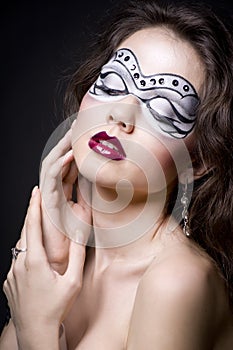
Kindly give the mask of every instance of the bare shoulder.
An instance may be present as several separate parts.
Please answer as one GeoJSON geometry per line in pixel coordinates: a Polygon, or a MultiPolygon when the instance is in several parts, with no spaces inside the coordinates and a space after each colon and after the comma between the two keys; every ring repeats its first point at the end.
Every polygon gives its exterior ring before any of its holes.
{"type": "Polygon", "coordinates": [[[186,247],[178,246],[167,250],[166,253],[154,260],[153,264],[149,267],[142,278],[140,287],[148,290],[149,296],[153,297],[154,293],[166,293],[168,297],[170,293],[174,297],[188,294],[192,298],[202,298],[209,294],[212,298],[216,297],[214,291],[219,289],[219,283],[223,285],[223,280],[218,272],[216,267],[212,261],[200,251],[199,253],[195,250],[186,247]]]}
{"type": "Polygon", "coordinates": [[[205,318],[208,314],[213,319],[219,294],[219,284],[223,285],[223,281],[218,273],[216,268],[212,262],[201,254],[198,254],[194,251],[181,247],[177,247],[168,252],[152,264],[145,273],[140,283],[139,290],[143,290],[143,295],[146,295],[147,299],[152,301],[160,299],[162,304],[164,300],[164,305],[165,307],[170,300],[172,308],[174,304],[179,306],[179,313],[186,312],[191,306],[195,306],[195,311],[199,306],[201,314],[204,308],[205,318]]]}
{"type": "Polygon", "coordinates": [[[191,249],[178,245],[165,253],[147,269],[138,287],[133,313],[129,336],[129,344],[134,344],[134,349],[137,343],[142,345],[139,330],[145,328],[143,333],[148,335],[148,344],[157,344],[157,349],[196,349],[206,349],[211,348],[209,342],[214,340],[214,335],[219,323],[225,298],[224,291],[224,284],[215,267],[211,260],[191,249]],[[212,332],[213,338],[209,339],[212,332]]]}

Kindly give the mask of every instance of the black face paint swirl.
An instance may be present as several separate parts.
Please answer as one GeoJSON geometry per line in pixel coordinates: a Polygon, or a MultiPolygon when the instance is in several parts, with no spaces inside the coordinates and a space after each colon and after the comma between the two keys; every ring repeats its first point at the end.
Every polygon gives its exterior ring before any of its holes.
{"type": "Polygon", "coordinates": [[[149,122],[153,127],[158,128],[163,132],[175,138],[184,138],[193,130],[196,119],[196,113],[199,102],[198,96],[193,86],[184,78],[178,75],[165,73],[161,73],[152,75],[144,75],[141,70],[137,59],[134,53],[128,49],[124,48],[117,51],[107,64],[103,66],[100,75],[89,91],[90,94],[103,101],[113,101],[129,94],[136,96],[148,109],[150,112],[149,122]]]}

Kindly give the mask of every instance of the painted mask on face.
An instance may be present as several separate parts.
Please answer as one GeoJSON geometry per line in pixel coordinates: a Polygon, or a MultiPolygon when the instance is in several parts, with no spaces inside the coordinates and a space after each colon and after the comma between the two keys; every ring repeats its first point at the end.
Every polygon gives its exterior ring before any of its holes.
{"type": "Polygon", "coordinates": [[[165,73],[161,73],[147,76],[143,74],[135,54],[129,49],[124,48],[117,51],[107,64],[103,66],[100,74],[97,80],[92,86],[89,91],[92,96],[104,102],[113,102],[129,94],[136,96],[140,101],[150,112],[145,114],[150,124],[154,128],[175,138],[185,138],[193,129],[195,124],[197,108],[199,104],[199,99],[197,93],[192,85],[184,78],[178,75],[165,73]]]}

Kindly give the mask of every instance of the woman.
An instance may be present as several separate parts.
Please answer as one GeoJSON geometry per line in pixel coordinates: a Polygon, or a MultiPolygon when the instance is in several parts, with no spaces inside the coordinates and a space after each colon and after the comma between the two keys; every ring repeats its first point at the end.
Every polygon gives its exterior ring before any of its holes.
{"type": "Polygon", "coordinates": [[[232,220],[233,138],[232,111],[233,46],[231,37],[224,25],[211,11],[194,6],[163,4],[158,1],[133,1],[116,18],[101,37],[92,56],[73,76],[66,99],[67,109],[70,114],[79,112],[71,128],[43,161],[40,182],[40,190],[36,187],[33,191],[21,238],[13,252],[13,261],[4,288],[11,310],[12,320],[1,336],[1,349],[62,349],[146,349],[215,349],[231,349],[233,342],[232,290],[233,276],[232,220]],[[73,184],[78,184],[77,203],[72,200],[73,184]]]}

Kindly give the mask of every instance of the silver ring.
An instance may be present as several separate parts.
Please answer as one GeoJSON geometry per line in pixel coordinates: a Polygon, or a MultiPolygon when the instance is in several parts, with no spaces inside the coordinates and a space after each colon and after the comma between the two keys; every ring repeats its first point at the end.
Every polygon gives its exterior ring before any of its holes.
{"type": "Polygon", "coordinates": [[[27,248],[21,249],[17,249],[19,248],[15,247],[11,249],[12,255],[12,259],[15,259],[16,260],[18,256],[18,254],[22,252],[26,252],[27,250],[27,248]]]}

